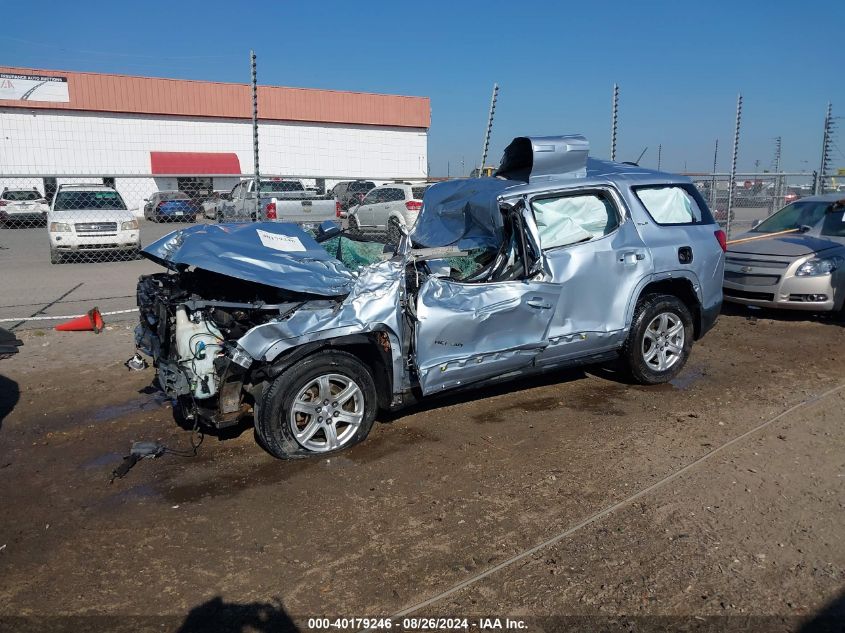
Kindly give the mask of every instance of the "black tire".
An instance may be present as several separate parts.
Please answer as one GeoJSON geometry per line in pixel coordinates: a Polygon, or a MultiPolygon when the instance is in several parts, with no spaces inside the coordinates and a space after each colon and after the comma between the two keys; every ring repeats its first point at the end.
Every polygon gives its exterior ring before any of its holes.
{"type": "Polygon", "coordinates": [[[357,237],[363,237],[363,233],[360,227],[360,224],[357,215],[348,215],[347,218],[348,228],[347,230],[350,235],[357,237]]]}
{"type": "MultiPolygon", "coordinates": [[[[325,350],[304,358],[278,376],[262,394],[255,419],[255,431],[264,448],[274,456],[283,459],[293,459],[309,457],[320,457],[337,453],[364,440],[372,428],[377,410],[377,398],[375,384],[368,368],[353,355],[339,350],[325,350]],[[339,375],[357,386],[363,399],[363,403],[352,403],[362,407],[362,418],[356,429],[352,428],[339,446],[333,449],[315,450],[304,445],[297,440],[293,433],[290,413],[297,395],[320,377],[331,374],[339,375]]],[[[313,436],[319,442],[319,433],[328,443],[328,434],[319,428],[313,436]]],[[[335,425],[335,433],[339,440],[344,431],[337,433],[339,427],[335,425]]],[[[305,425],[310,418],[306,415],[305,425]]]]}
{"type": "Polygon", "coordinates": [[[63,254],[51,248],[50,253],[50,258],[51,264],[63,264],[64,260],[63,254]]]}
{"type": "Polygon", "coordinates": [[[402,234],[400,224],[396,218],[390,218],[388,222],[387,231],[387,240],[389,244],[398,244],[401,240],[402,234]]]}
{"type": "MultiPolygon", "coordinates": [[[[689,358],[694,336],[692,316],[688,307],[676,296],[665,294],[651,294],[641,297],[636,307],[629,335],[621,355],[632,377],[636,382],[648,385],[666,383],[677,375],[683,368],[689,358]],[[681,353],[673,354],[674,360],[665,370],[660,370],[646,360],[646,354],[651,351],[651,337],[646,343],[647,331],[654,320],[663,314],[673,315],[683,326],[683,343],[678,347],[681,353]]],[[[670,344],[666,342],[664,347],[669,348],[670,344]]]]}

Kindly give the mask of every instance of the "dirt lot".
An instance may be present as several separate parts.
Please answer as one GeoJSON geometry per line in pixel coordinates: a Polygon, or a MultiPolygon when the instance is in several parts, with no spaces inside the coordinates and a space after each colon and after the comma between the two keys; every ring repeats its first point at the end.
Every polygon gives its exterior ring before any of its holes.
{"type": "Polygon", "coordinates": [[[128,372],[121,363],[132,354],[130,324],[117,324],[102,334],[25,331],[23,354],[0,362],[0,493],[5,511],[0,519],[0,615],[20,629],[26,625],[163,630],[210,630],[212,624],[252,624],[254,630],[278,630],[292,623],[307,631],[309,616],[389,616],[419,607],[412,615],[467,616],[472,629],[482,617],[525,618],[528,628],[579,630],[612,622],[627,630],[730,623],[737,630],[793,630],[820,613],[845,615],[845,387],[845,362],[841,356],[845,330],[833,322],[733,311],[694,350],[690,363],[674,384],[650,388],[628,385],[606,367],[568,372],[435,402],[377,424],[367,442],[331,459],[287,463],[272,459],[256,445],[249,426],[226,438],[206,437],[197,458],[166,457],[140,462],[125,479],[107,482],[132,440],[155,439],[179,450],[188,447],[188,433],[175,425],[169,405],[158,394],[145,392],[154,372],[128,372]]]}

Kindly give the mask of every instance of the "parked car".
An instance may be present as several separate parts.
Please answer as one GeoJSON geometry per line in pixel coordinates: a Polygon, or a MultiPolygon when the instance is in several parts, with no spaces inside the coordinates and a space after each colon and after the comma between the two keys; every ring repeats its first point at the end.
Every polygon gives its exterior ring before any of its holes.
{"type": "Polygon", "coordinates": [[[141,247],[138,221],[127,208],[119,193],[113,188],[99,184],[81,184],[77,185],[59,185],[47,216],[51,263],[56,264],[62,263],[65,257],[72,254],[115,253],[137,257],[141,247]]]}
{"type": "Polygon", "coordinates": [[[198,212],[196,204],[186,193],[179,191],[159,191],[153,193],[150,197],[144,200],[144,218],[154,222],[173,221],[195,222],[198,212]]]}
{"type": "Polygon", "coordinates": [[[224,205],[224,219],[245,220],[265,220],[283,222],[290,222],[305,226],[314,227],[327,220],[338,221],[340,217],[340,206],[331,195],[318,195],[315,189],[307,189],[299,179],[269,179],[260,181],[260,191],[256,202],[255,179],[249,179],[241,182],[232,189],[230,196],[231,200],[224,205]]]}
{"type": "Polygon", "coordinates": [[[387,234],[388,243],[398,243],[403,231],[407,232],[414,224],[421,209],[424,194],[430,185],[425,183],[392,183],[373,188],[365,197],[360,205],[351,209],[348,214],[349,230],[360,234],[364,231],[387,234]]]}
{"type": "Polygon", "coordinates": [[[22,227],[44,225],[46,221],[46,217],[49,206],[47,202],[37,189],[22,189],[4,188],[0,196],[0,226],[9,227],[22,227]]]}
{"type": "Polygon", "coordinates": [[[799,187],[788,187],[784,194],[784,205],[791,203],[803,197],[807,194],[799,187]]]}
{"type": "Polygon", "coordinates": [[[223,219],[223,207],[228,200],[230,200],[230,195],[228,191],[215,191],[201,203],[202,213],[205,218],[219,221],[223,219]]]}
{"type": "Polygon", "coordinates": [[[355,180],[353,181],[345,181],[337,183],[331,190],[331,195],[340,203],[341,213],[341,217],[346,217],[345,215],[349,208],[360,204],[363,200],[366,194],[376,186],[374,182],[366,180],[355,180]]]}
{"type": "Polygon", "coordinates": [[[191,227],[176,231],[146,248],[143,255],[173,271],[140,277],[137,291],[140,319],[136,332],[137,348],[153,358],[159,384],[189,419],[218,428],[233,425],[251,410],[260,443],[276,457],[293,458],[334,453],[366,438],[378,409],[398,409],[424,397],[553,369],[621,357],[634,379],[645,384],[663,383],[677,375],[687,361],[693,342],[710,330],[720,310],[725,238],[690,179],[587,157],[589,143],[581,136],[517,138],[506,149],[497,177],[441,182],[429,188],[414,228],[393,247],[361,240],[335,228],[313,238],[296,225],[275,223],[191,227]]]}
{"type": "Polygon", "coordinates": [[[845,198],[840,193],[802,198],[784,207],[748,232],[735,238],[764,238],[733,244],[729,247],[726,257],[724,284],[724,296],[727,301],[754,306],[818,312],[841,311],[845,301],[845,198]],[[795,229],[795,233],[765,238],[766,234],[795,229]]]}

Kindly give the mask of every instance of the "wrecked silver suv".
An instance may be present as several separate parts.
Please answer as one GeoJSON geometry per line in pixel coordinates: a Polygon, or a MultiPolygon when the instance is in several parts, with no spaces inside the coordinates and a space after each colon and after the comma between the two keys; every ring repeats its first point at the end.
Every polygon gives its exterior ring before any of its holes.
{"type": "Polygon", "coordinates": [[[143,277],[139,280],[137,346],[154,359],[159,385],[181,403],[186,417],[221,428],[252,414],[259,441],[276,457],[293,458],[341,450],[365,439],[379,409],[394,410],[436,393],[552,369],[621,357],[635,380],[649,384],[667,382],[683,368],[693,342],[712,326],[720,309],[725,239],[695,187],[687,179],[634,166],[588,159],[588,143],[582,136],[516,138],[506,149],[497,177],[443,182],[429,188],[414,228],[395,245],[368,242],[334,231],[312,237],[296,226],[274,223],[194,226],[172,233],[145,249],[144,255],[172,271],[143,277]]]}

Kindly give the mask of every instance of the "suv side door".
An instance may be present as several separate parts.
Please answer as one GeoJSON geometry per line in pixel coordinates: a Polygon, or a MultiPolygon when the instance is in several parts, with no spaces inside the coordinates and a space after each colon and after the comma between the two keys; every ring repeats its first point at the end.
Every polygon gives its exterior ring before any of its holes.
{"type": "Polygon", "coordinates": [[[533,266],[543,263],[541,254],[526,246],[531,228],[526,226],[524,214],[512,209],[506,220],[510,227],[510,235],[496,261],[504,262],[500,272],[487,282],[463,282],[432,275],[421,285],[416,298],[417,322],[414,333],[414,359],[422,391],[425,395],[519,370],[531,364],[548,344],[548,330],[561,294],[561,285],[543,280],[547,275],[537,273],[533,266]]]}
{"type": "Polygon", "coordinates": [[[397,216],[402,219],[404,225],[404,208],[405,194],[403,188],[398,187],[384,187],[381,192],[378,202],[373,209],[373,223],[376,227],[378,231],[386,231],[390,217],[397,216]]]}
{"type": "Polygon", "coordinates": [[[549,330],[549,345],[537,358],[537,365],[554,365],[572,358],[601,353],[618,348],[627,336],[627,317],[630,304],[641,282],[653,273],[652,253],[645,245],[619,193],[612,186],[592,186],[539,194],[531,197],[529,202],[537,223],[540,240],[552,281],[561,285],[562,291],[549,330]]]}
{"type": "Polygon", "coordinates": [[[350,208],[355,210],[358,220],[360,226],[365,227],[371,227],[374,223],[374,219],[375,207],[382,202],[382,189],[376,188],[367,193],[359,206],[350,208]]]}

